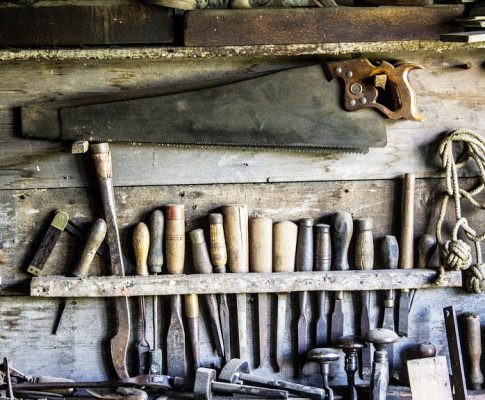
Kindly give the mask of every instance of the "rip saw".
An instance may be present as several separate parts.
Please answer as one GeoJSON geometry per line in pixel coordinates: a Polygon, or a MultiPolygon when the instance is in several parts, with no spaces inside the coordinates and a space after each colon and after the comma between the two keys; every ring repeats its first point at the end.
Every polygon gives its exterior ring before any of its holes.
{"type": "Polygon", "coordinates": [[[22,135],[31,138],[74,141],[78,140],[139,143],[169,145],[222,146],[293,149],[301,150],[367,152],[370,147],[382,147],[386,145],[386,122],[375,110],[361,109],[355,112],[346,111],[342,106],[340,92],[337,80],[327,81],[322,65],[314,65],[284,70],[237,82],[167,94],[105,102],[92,101],[42,103],[23,107],[21,111],[22,125],[22,135]]]}

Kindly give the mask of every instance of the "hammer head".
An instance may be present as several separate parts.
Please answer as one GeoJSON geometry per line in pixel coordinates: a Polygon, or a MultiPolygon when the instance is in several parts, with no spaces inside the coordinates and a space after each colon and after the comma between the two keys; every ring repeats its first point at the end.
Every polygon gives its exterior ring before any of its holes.
{"type": "Polygon", "coordinates": [[[194,400],[212,400],[212,383],[216,377],[216,371],[212,369],[204,368],[198,368],[196,372],[195,380],[194,385],[194,400]]]}
{"type": "Polygon", "coordinates": [[[238,380],[241,373],[245,373],[249,374],[249,369],[248,362],[237,358],[232,359],[224,366],[219,375],[219,380],[223,382],[236,383],[238,380]]]}

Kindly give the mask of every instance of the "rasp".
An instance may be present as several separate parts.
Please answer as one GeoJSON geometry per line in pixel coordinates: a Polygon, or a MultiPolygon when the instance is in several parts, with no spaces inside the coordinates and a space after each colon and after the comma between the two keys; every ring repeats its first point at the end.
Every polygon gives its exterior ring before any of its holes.
{"type": "Polygon", "coordinates": [[[386,129],[384,119],[374,110],[344,111],[340,101],[340,89],[336,80],[329,82],[326,78],[321,64],[281,71],[235,83],[172,94],[97,104],[59,107],[53,119],[52,108],[57,106],[48,103],[24,107],[22,111],[22,127],[24,136],[48,139],[68,140],[113,141],[183,145],[276,147],[321,150],[336,150],[366,152],[369,147],[382,147],[386,145],[386,129]]]}

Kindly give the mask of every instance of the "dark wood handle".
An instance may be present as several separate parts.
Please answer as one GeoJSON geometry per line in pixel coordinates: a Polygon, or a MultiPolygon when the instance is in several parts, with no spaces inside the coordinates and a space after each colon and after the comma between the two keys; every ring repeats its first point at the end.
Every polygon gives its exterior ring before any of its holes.
{"type": "Polygon", "coordinates": [[[73,272],[73,276],[80,277],[85,277],[88,275],[90,267],[95,256],[97,251],[102,243],[105,237],[107,228],[104,219],[98,219],[93,222],[88,235],[83,252],[73,272]]]}
{"type": "Polygon", "coordinates": [[[414,233],[414,206],[415,184],[415,175],[409,173],[404,175],[402,193],[402,205],[401,240],[401,259],[400,268],[407,269],[413,268],[414,262],[414,251],[413,247],[414,233]]]}
{"type": "Polygon", "coordinates": [[[329,271],[331,268],[331,261],[332,255],[331,246],[330,225],[324,224],[316,224],[315,227],[315,271],[329,271]]]}
{"type": "Polygon", "coordinates": [[[242,273],[249,272],[248,224],[248,211],[246,205],[232,205],[224,208],[224,230],[225,234],[228,258],[228,265],[230,272],[237,273],[242,273]]]}
{"type": "Polygon", "coordinates": [[[213,268],[211,262],[205,238],[203,229],[197,229],[192,231],[191,231],[189,235],[191,240],[192,248],[193,263],[196,273],[205,274],[209,274],[213,272],[213,268]]]}
{"type": "Polygon", "coordinates": [[[157,209],[152,212],[149,219],[150,247],[148,259],[149,271],[152,274],[157,274],[162,272],[162,268],[164,261],[163,246],[163,242],[164,224],[165,224],[163,212],[157,209]]]}
{"type": "Polygon", "coordinates": [[[420,239],[418,246],[418,268],[427,268],[430,260],[433,254],[436,249],[437,243],[435,236],[428,234],[424,234],[420,239]]]}
{"type": "Polygon", "coordinates": [[[399,258],[399,248],[398,243],[396,237],[391,235],[388,235],[383,238],[381,249],[383,266],[386,269],[397,269],[399,258]]]}
{"type": "Polygon", "coordinates": [[[166,205],[166,220],[165,245],[167,270],[169,274],[183,274],[185,257],[185,214],[184,205],[177,204],[166,205]]]}
{"type": "Polygon", "coordinates": [[[256,218],[249,220],[249,230],[250,272],[268,273],[272,273],[273,229],[273,224],[271,219],[267,218],[256,218]]]}
{"type": "Polygon", "coordinates": [[[374,263],[374,250],[372,230],[373,224],[372,219],[368,218],[361,218],[356,220],[356,227],[355,250],[355,263],[356,269],[361,270],[369,270],[373,269],[374,263]]]}
{"type": "Polygon", "coordinates": [[[133,245],[136,262],[136,269],[137,275],[142,276],[148,276],[148,265],[147,263],[150,240],[149,230],[146,224],[140,221],[135,227],[133,233],[133,245]]]}
{"type": "Polygon", "coordinates": [[[298,224],[297,248],[296,253],[296,270],[302,272],[308,272],[313,270],[314,254],[314,243],[313,230],[314,220],[307,218],[300,220],[298,224]]]}
{"type": "Polygon", "coordinates": [[[469,313],[465,315],[466,342],[465,340],[468,355],[470,360],[469,367],[469,378],[472,389],[476,390],[480,389],[484,381],[483,375],[480,369],[480,360],[482,352],[481,341],[480,316],[475,313],[469,313]]]}
{"type": "Polygon", "coordinates": [[[333,238],[334,252],[334,270],[349,270],[348,255],[348,251],[353,232],[353,223],[351,214],[347,212],[336,212],[334,219],[334,234],[333,238]]]}
{"type": "Polygon", "coordinates": [[[223,223],[223,215],[218,213],[213,213],[209,215],[210,233],[210,252],[211,260],[214,266],[214,271],[218,273],[222,273],[226,271],[227,257],[227,251],[223,223]]]}
{"type": "Polygon", "coordinates": [[[297,239],[298,229],[297,225],[289,221],[284,221],[275,224],[273,227],[273,272],[294,272],[295,268],[297,239]]]}

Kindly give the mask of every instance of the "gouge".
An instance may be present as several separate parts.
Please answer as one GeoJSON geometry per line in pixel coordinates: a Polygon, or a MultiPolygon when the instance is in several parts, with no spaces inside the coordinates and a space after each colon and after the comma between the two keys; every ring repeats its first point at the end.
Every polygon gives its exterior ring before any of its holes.
{"type": "MultiPolygon", "coordinates": [[[[298,230],[296,256],[295,267],[298,272],[308,272],[313,270],[314,254],[313,248],[314,244],[313,229],[314,221],[309,218],[304,218],[299,221],[298,226],[298,230]]],[[[307,311],[309,300],[309,292],[300,292],[298,295],[300,312],[297,329],[298,344],[297,361],[298,361],[297,376],[299,376],[305,360],[308,349],[308,340],[309,334],[308,329],[309,323],[307,315],[307,311]]]]}
{"type": "MultiPolygon", "coordinates": [[[[409,269],[413,268],[414,260],[413,242],[414,238],[414,204],[415,178],[414,174],[407,174],[404,175],[402,193],[402,209],[401,236],[400,247],[401,251],[400,268],[405,269],[409,269]]],[[[410,294],[409,289],[402,289],[400,293],[399,306],[398,333],[403,336],[408,336],[408,317],[410,305],[410,294]]]]}
{"type": "MultiPolygon", "coordinates": [[[[316,224],[315,229],[315,271],[329,271],[331,268],[331,248],[330,225],[324,224],[316,224]]],[[[326,308],[326,291],[318,291],[317,296],[318,318],[316,324],[316,347],[319,348],[325,347],[327,343],[328,330],[326,308]]]]}
{"type": "MultiPolygon", "coordinates": [[[[355,221],[356,232],[355,241],[355,265],[358,270],[369,270],[373,269],[374,263],[374,250],[372,230],[372,219],[368,218],[360,218],[355,221]]],[[[360,292],[361,296],[360,334],[362,337],[368,333],[370,329],[370,321],[369,310],[371,293],[364,290],[360,292]]],[[[372,346],[370,345],[362,350],[361,375],[362,379],[367,379],[371,376],[372,364],[372,346]]]]}
{"type": "MultiPolygon", "coordinates": [[[[284,272],[294,272],[298,229],[297,225],[289,221],[284,221],[275,224],[273,228],[273,272],[277,273],[284,272]]],[[[284,349],[284,344],[287,337],[286,322],[286,313],[288,293],[277,293],[277,316],[276,349],[276,361],[281,372],[284,363],[287,358],[284,349]]]]}
{"type": "MultiPolygon", "coordinates": [[[[164,216],[162,210],[154,210],[151,214],[149,220],[150,242],[150,247],[148,259],[149,274],[156,275],[161,273],[164,262],[163,251],[164,216]]],[[[156,375],[162,374],[163,358],[160,343],[159,316],[159,300],[158,296],[152,296],[153,314],[153,349],[150,350],[149,357],[150,373],[156,375]]]]}
{"type": "Polygon", "coordinates": [[[192,352],[193,360],[194,372],[196,372],[200,365],[200,356],[199,333],[198,325],[199,319],[199,311],[198,294],[189,294],[184,296],[185,312],[186,313],[192,352]]]}
{"type": "MultiPolygon", "coordinates": [[[[138,276],[148,276],[148,266],[147,261],[150,243],[149,229],[145,223],[141,222],[135,226],[133,233],[133,245],[136,262],[136,272],[138,276]]],[[[143,295],[139,299],[139,306],[141,322],[142,324],[141,337],[137,344],[138,360],[138,372],[140,375],[144,375],[148,373],[148,360],[150,348],[146,335],[146,329],[147,325],[145,299],[143,295]]]]}
{"type": "MultiPolygon", "coordinates": [[[[351,214],[347,212],[336,212],[334,219],[334,234],[333,238],[334,252],[334,262],[333,269],[337,271],[344,271],[349,269],[348,256],[348,251],[353,231],[353,223],[351,214]]],[[[344,291],[338,291],[335,295],[335,301],[334,308],[331,319],[331,344],[335,344],[338,339],[343,336],[344,328],[344,316],[342,308],[342,303],[344,296],[344,291]]]]}
{"type": "MultiPolygon", "coordinates": [[[[106,233],[108,245],[110,251],[111,271],[113,275],[123,276],[125,274],[118,228],[116,215],[116,211],[113,186],[112,181],[112,169],[111,154],[108,143],[90,144],[90,146],[99,184],[101,201],[102,201],[107,229],[106,233]]],[[[111,340],[111,354],[115,370],[119,379],[125,379],[129,378],[127,367],[126,358],[130,335],[130,315],[128,301],[128,297],[117,297],[115,301],[117,321],[117,333],[111,340]]]]}
{"type": "MultiPolygon", "coordinates": [[[[211,260],[213,264],[215,273],[226,273],[227,256],[227,252],[225,240],[222,214],[213,213],[209,215],[210,233],[210,250],[211,260]]],[[[224,349],[224,361],[227,363],[231,358],[231,347],[230,330],[229,311],[226,294],[219,294],[219,314],[220,318],[224,349]]]]}
{"type": "MultiPolygon", "coordinates": [[[[261,217],[249,220],[249,242],[250,272],[263,273],[272,273],[272,257],[273,225],[271,219],[261,217]]],[[[269,295],[266,293],[258,293],[258,327],[259,349],[259,367],[263,367],[267,363],[269,363],[268,343],[268,337],[267,333],[269,328],[268,320],[269,308],[269,295]]]]}
{"type": "Polygon", "coordinates": [[[472,390],[477,390],[481,389],[484,379],[483,375],[480,368],[480,361],[482,353],[481,335],[480,318],[479,314],[473,313],[467,313],[464,318],[465,322],[466,336],[465,344],[469,361],[469,369],[468,373],[470,386],[472,390]]]}
{"type": "MultiPolygon", "coordinates": [[[[167,270],[169,274],[178,275],[184,273],[185,239],[185,216],[184,205],[180,204],[171,204],[166,206],[166,223],[165,240],[166,260],[167,270]]],[[[170,321],[167,333],[167,367],[168,375],[175,376],[185,377],[187,373],[186,352],[185,333],[182,318],[182,307],[180,295],[174,295],[170,297],[171,304],[170,317],[170,321]]]]}
{"type": "MultiPolygon", "coordinates": [[[[228,264],[230,272],[235,273],[245,273],[249,272],[248,226],[248,213],[246,205],[231,205],[224,208],[224,230],[226,239],[228,258],[228,264]]],[[[238,329],[238,342],[239,358],[243,359],[247,359],[247,313],[246,294],[236,294],[237,317],[238,329]]]]}
{"type": "MultiPolygon", "coordinates": [[[[193,264],[196,273],[201,274],[211,274],[213,270],[203,230],[201,229],[197,229],[190,232],[190,236],[192,247],[193,264]]],[[[219,315],[217,299],[215,294],[207,294],[202,296],[202,297],[206,304],[209,315],[210,326],[217,353],[221,358],[224,357],[224,347],[219,315]]]]}

